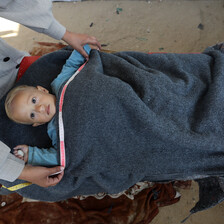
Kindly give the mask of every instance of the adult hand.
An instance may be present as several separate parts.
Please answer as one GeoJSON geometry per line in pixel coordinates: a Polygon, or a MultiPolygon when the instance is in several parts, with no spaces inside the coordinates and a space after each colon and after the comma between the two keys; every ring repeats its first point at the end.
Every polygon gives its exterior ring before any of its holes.
{"type": "Polygon", "coordinates": [[[55,186],[56,184],[60,182],[64,174],[64,168],[59,166],[51,168],[42,167],[40,166],[36,166],[26,165],[23,170],[18,179],[22,179],[40,186],[43,187],[55,186]],[[59,174],[53,175],[58,172],[60,172],[59,174]]]}
{"type": "Polygon", "coordinates": [[[101,49],[101,46],[97,39],[95,37],[87,35],[88,34],[80,34],[67,31],[66,32],[62,39],[67,43],[70,45],[87,59],[88,59],[88,55],[83,48],[84,45],[88,44],[93,45],[93,47],[99,50],[101,49]]]}

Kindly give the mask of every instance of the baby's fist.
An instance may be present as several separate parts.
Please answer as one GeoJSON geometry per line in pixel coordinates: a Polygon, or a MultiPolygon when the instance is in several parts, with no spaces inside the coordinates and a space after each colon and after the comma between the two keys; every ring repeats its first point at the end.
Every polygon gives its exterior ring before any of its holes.
{"type": "Polygon", "coordinates": [[[28,159],[28,155],[29,147],[26,145],[19,145],[15,147],[14,148],[13,154],[18,158],[24,160],[25,163],[27,163],[28,159]]]}

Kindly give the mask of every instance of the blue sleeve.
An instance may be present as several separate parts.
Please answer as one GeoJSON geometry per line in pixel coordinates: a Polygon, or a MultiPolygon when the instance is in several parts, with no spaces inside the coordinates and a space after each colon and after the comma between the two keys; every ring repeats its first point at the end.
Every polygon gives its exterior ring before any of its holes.
{"type": "MultiPolygon", "coordinates": [[[[70,56],[66,61],[65,65],[63,67],[61,72],[57,77],[51,84],[51,85],[53,92],[57,95],[58,92],[62,84],[70,78],[86,60],[78,51],[74,50],[70,56]]],[[[89,56],[89,52],[90,54],[91,48],[88,46],[90,45],[86,45],[85,44],[84,49],[89,56]]]]}
{"type": "Polygon", "coordinates": [[[48,135],[52,141],[52,145],[56,150],[57,148],[57,142],[58,138],[57,135],[56,120],[55,115],[49,123],[48,122],[47,131],[48,135]]]}
{"type": "Polygon", "coordinates": [[[41,149],[37,147],[33,147],[29,146],[28,160],[28,164],[30,164],[36,166],[36,165],[41,166],[57,166],[58,164],[57,156],[57,152],[55,148],[51,147],[53,148],[45,149],[41,149]]]}

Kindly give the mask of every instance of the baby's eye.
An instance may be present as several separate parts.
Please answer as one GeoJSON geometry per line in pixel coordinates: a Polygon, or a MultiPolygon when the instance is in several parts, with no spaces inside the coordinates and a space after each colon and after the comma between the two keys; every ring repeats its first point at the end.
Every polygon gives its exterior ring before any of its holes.
{"type": "Polygon", "coordinates": [[[35,118],[35,114],[33,113],[30,114],[31,119],[34,119],[35,118]]]}
{"type": "Polygon", "coordinates": [[[34,96],[32,99],[32,103],[35,104],[36,102],[36,98],[34,96]]]}

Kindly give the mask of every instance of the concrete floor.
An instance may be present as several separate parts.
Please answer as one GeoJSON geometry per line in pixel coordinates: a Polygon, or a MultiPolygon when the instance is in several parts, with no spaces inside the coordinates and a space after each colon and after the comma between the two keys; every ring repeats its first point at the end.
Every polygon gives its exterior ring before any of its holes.
{"type": "MultiPolygon", "coordinates": [[[[82,33],[86,33],[96,36],[101,43],[105,45],[104,49],[116,51],[131,50],[145,52],[178,52],[176,53],[200,52],[208,46],[224,41],[224,0],[155,0],[153,1],[86,1],[73,3],[54,3],[53,8],[53,12],[56,18],[71,31],[82,33]]],[[[160,212],[152,222],[152,224],[174,224],[179,223],[190,213],[188,213],[198,199],[198,187],[194,182],[190,190],[181,190],[182,197],[179,203],[167,207],[161,208],[160,212]]],[[[1,27],[0,34],[7,42],[18,49],[27,51],[31,50],[35,41],[59,42],[35,32],[13,23],[11,29],[7,24],[4,29],[5,20],[0,20],[1,27]]],[[[185,223],[188,224],[224,224],[224,202],[219,205],[206,211],[200,212],[190,217],[185,223]]]]}

